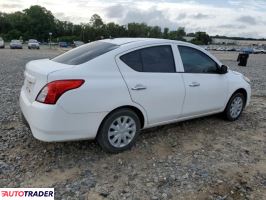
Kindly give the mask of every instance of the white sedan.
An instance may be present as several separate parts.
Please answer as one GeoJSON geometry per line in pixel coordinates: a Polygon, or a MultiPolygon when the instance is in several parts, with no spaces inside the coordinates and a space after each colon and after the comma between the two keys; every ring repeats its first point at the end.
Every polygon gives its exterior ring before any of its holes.
{"type": "Polygon", "coordinates": [[[34,39],[30,39],[28,42],[28,49],[40,49],[40,46],[38,41],[34,39]]]}
{"type": "Polygon", "coordinates": [[[23,115],[28,123],[34,137],[40,140],[49,142],[88,139],[96,139],[104,150],[115,153],[130,148],[134,143],[141,129],[152,127],[223,112],[226,118],[231,121],[238,119],[245,107],[249,104],[251,95],[250,80],[241,74],[230,70],[212,55],[200,47],[184,42],[160,39],[134,38],[119,38],[98,41],[83,45],[54,58],[31,61],[26,66],[25,73],[25,81],[20,93],[20,105],[23,115]]]}

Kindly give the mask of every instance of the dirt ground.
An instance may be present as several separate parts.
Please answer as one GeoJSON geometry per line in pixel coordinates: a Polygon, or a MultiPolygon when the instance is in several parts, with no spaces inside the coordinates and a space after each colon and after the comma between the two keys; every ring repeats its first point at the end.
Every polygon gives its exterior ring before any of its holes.
{"type": "Polygon", "coordinates": [[[145,200],[168,199],[213,199],[217,200],[244,199],[266,199],[266,55],[251,55],[247,67],[238,67],[236,62],[237,54],[233,52],[212,52],[225,64],[234,70],[242,72],[252,80],[252,98],[250,106],[246,109],[238,121],[234,122],[225,121],[218,115],[188,121],[169,125],[143,131],[134,147],[130,150],[116,155],[104,153],[94,141],[87,141],[56,143],[44,143],[33,138],[29,129],[21,123],[18,101],[20,89],[23,83],[23,72],[25,64],[28,60],[55,56],[61,51],[48,49],[34,50],[13,50],[5,49],[0,51],[0,162],[0,187],[55,187],[56,199],[86,199],[90,200],[113,199],[145,200]]]}

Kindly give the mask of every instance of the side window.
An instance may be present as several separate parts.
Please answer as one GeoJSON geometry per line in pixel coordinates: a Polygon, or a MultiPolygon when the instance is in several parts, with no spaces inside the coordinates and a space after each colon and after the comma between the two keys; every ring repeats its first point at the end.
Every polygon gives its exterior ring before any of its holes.
{"type": "Polygon", "coordinates": [[[172,51],[171,46],[167,45],[168,46],[160,46],[145,48],[141,50],[142,61],[143,65],[143,72],[156,72],[171,73],[175,72],[175,65],[172,51]]]}
{"type": "Polygon", "coordinates": [[[184,46],[178,46],[179,51],[180,53],[184,68],[184,71],[187,73],[217,73],[217,63],[214,61],[208,56],[202,52],[196,49],[190,47],[184,46]]]}
{"type": "Polygon", "coordinates": [[[140,51],[136,50],[138,51],[134,51],[126,54],[120,57],[121,60],[130,67],[134,70],[140,72],[142,72],[142,63],[141,58],[140,51]]]}
{"type": "Polygon", "coordinates": [[[164,73],[172,73],[176,72],[174,59],[171,46],[167,45],[161,45],[163,46],[158,46],[145,48],[128,53],[120,57],[121,60],[130,67],[134,70],[141,72],[164,73]]]}

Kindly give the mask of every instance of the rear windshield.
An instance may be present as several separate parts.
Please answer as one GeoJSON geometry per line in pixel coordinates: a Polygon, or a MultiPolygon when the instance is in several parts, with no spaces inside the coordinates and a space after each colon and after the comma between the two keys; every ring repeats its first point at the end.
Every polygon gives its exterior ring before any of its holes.
{"type": "Polygon", "coordinates": [[[73,65],[77,65],[82,64],[97,57],[106,53],[119,47],[119,45],[117,45],[110,43],[99,41],[95,41],[97,42],[92,42],[81,46],[69,51],[54,58],[52,60],[56,62],[66,64],[73,65]]]}

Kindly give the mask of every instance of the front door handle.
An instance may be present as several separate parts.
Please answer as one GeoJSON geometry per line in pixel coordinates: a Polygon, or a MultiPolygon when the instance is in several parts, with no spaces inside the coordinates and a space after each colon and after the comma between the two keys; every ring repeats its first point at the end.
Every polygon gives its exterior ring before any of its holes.
{"type": "Polygon", "coordinates": [[[141,84],[137,84],[137,85],[130,89],[135,90],[143,90],[147,89],[147,87],[141,84]]]}
{"type": "Polygon", "coordinates": [[[191,87],[199,87],[200,85],[200,83],[196,82],[192,82],[192,83],[188,85],[191,87]]]}

